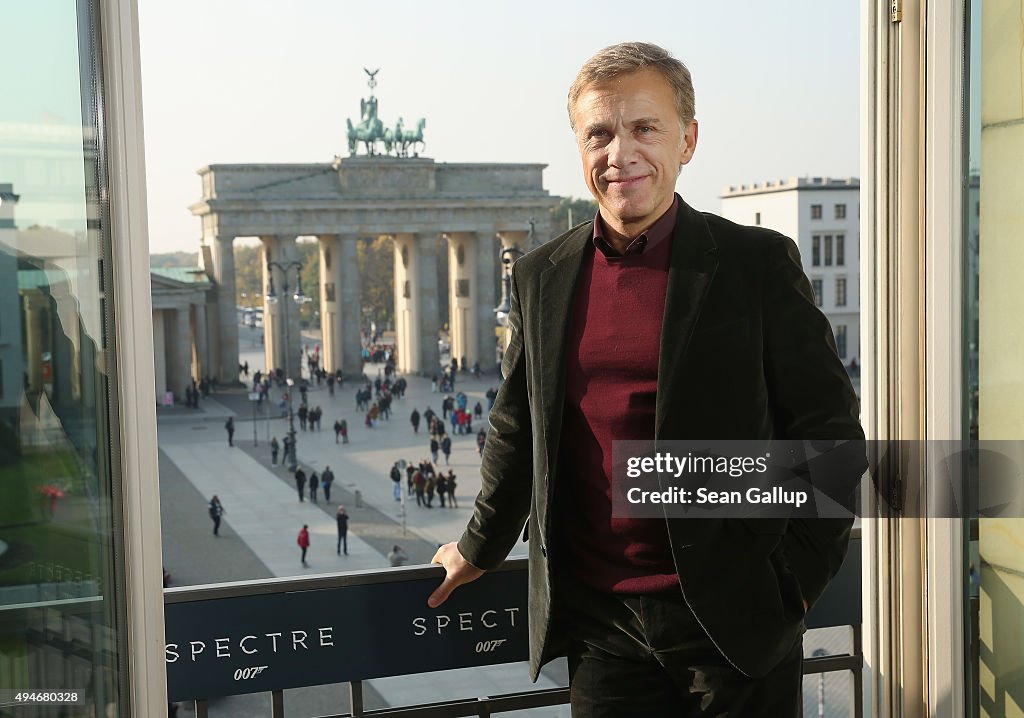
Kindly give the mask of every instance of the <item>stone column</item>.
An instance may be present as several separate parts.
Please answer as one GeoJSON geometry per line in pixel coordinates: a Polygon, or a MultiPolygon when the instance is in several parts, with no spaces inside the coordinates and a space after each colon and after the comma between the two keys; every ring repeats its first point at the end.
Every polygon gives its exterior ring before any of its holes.
{"type": "Polygon", "coordinates": [[[475,237],[476,257],[475,271],[477,279],[474,299],[477,324],[475,335],[472,340],[476,345],[476,359],[484,372],[490,372],[495,363],[496,333],[497,322],[494,310],[500,300],[499,275],[501,268],[495,248],[495,231],[491,230],[477,232],[475,237]]]}
{"type": "Polygon", "coordinates": [[[399,371],[407,373],[424,372],[431,375],[439,366],[439,354],[437,346],[438,330],[441,323],[438,313],[437,287],[437,236],[432,234],[418,235],[403,233],[395,235],[395,287],[396,343],[399,371]]]}
{"type": "Polygon", "coordinates": [[[192,304],[191,308],[194,316],[193,326],[195,345],[195,354],[193,364],[193,372],[196,377],[200,377],[210,372],[210,364],[208,350],[207,320],[205,298],[204,294],[202,303],[192,304]]]}
{"type": "MultiPolygon", "coordinates": [[[[161,405],[165,392],[171,389],[168,385],[167,378],[165,328],[165,310],[153,310],[154,361],[156,401],[161,405]]],[[[184,387],[177,391],[183,391],[184,387]]]]}
{"type": "Polygon", "coordinates": [[[348,376],[359,376],[361,372],[360,332],[361,314],[361,281],[358,265],[358,235],[324,235],[319,238],[320,244],[320,312],[323,335],[324,359],[323,367],[329,371],[340,369],[348,376]]]}
{"type": "MultiPolygon", "coordinates": [[[[233,250],[233,237],[214,236],[203,240],[209,247],[213,266],[203,266],[213,279],[216,286],[214,291],[216,308],[212,318],[211,364],[208,373],[215,374],[221,383],[233,384],[238,382],[239,336],[237,310],[235,269],[233,250]]],[[[182,391],[184,387],[175,388],[176,393],[182,391]]],[[[207,253],[203,252],[204,260],[207,253]]]]}
{"type": "Polygon", "coordinates": [[[297,381],[301,374],[301,329],[298,306],[292,298],[298,286],[298,268],[293,266],[284,271],[277,267],[268,269],[268,262],[274,262],[285,266],[297,260],[295,236],[289,235],[261,236],[264,292],[269,291],[272,276],[277,302],[271,303],[264,298],[264,324],[266,368],[270,371],[280,368],[297,381]],[[285,345],[286,334],[290,346],[285,345]],[[288,325],[286,333],[284,324],[286,320],[288,325]],[[288,350],[287,361],[285,355],[288,350]]]}
{"type": "Polygon", "coordinates": [[[449,333],[451,344],[451,356],[461,361],[464,356],[470,365],[479,360],[477,336],[478,327],[477,304],[478,277],[476,256],[477,252],[476,233],[461,232],[447,233],[448,240],[449,272],[447,289],[449,293],[449,333]]]}
{"type": "MultiPolygon", "coordinates": [[[[188,304],[183,304],[165,314],[165,330],[169,330],[167,338],[167,345],[170,350],[168,354],[167,381],[169,389],[174,393],[177,402],[184,399],[186,386],[190,384],[193,377],[191,373],[191,330],[188,304]]],[[[198,383],[199,377],[195,377],[198,383]]]]}

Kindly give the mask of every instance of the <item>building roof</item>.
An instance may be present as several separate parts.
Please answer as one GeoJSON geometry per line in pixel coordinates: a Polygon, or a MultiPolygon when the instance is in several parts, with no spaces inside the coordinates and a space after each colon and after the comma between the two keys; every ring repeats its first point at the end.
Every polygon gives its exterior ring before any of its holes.
{"type": "Polygon", "coordinates": [[[184,283],[193,284],[210,284],[210,279],[204,269],[197,267],[150,267],[151,275],[155,275],[165,278],[184,283]]]}
{"type": "Polygon", "coordinates": [[[827,190],[859,190],[859,178],[853,177],[843,178],[821,177],[791,177],[788,178],[757,183],[727,186],[723,189],[720,199],[739,196],[745,196],[797,190],[802,191],[827,190]]]}

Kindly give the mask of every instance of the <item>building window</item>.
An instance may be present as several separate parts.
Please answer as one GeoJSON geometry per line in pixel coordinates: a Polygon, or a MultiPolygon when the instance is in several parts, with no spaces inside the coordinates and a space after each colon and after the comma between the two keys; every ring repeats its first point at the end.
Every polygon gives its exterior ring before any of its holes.
{"type": "Polygon", "coordinates": [[[811,212],[811,219],[822,219],[822,205],[818,204],[814,204],[810,206],[811,212]]]}
{"type": "Polygon", "coordinates": [[[842,359],[845,359],[847,355],[847,329],[846,325],[837,325],[836,327],[835,336],[838,356],[842,359]]]}
{"type": "Polygon", "coordinates": [[[833,260],[833,252],[832,235],[824,235],[824,266],[832,266],[833,260]]]}
{"type": "Polygon", "coordinates": [[[845,204],[835,204],[835,219],[846,219],[846,209],[847,209],[845,204]]]}
{"type": "Polygon", "coordinates": [[[819,307],[823,305],[823,279],[812,279],[812,289],[813,289],[815,305],[819,307]]]}
{"type": "Polygon", "coordinates": [[[821,239],[820,235],[812,235],[812,266],[820,266],[821,254],[821,239]]]}
{"type": "Polygon", "coordinates": [[[835,247],[836,255],[836,260],[835,262],[836,266],[845,266],[845,235],[836,235],[836,243],[835,247]]]}
{"type": "Polygon", "coordinates": [[[835,296],[835,302],[836,306],[846,306],[846,277],[836,277],[835,296]]]}
{"type": "Polygon", "coordinates": [[[761,213],[756,211],[755,216],[755,224],[759,226],[761,223],[761,213]]]}

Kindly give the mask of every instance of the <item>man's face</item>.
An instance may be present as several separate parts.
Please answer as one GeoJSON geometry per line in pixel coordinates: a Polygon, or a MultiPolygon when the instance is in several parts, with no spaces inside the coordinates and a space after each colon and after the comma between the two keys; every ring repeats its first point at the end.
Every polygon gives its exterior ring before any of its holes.
{"type": "Polygon", "coordinates": [[[602,217],[610,229],[628,237],[634,236],[647,229],[671,204],[680,167],[691,159],[697,142],[697,122],[691,120],[684,133],[676,107],[674,91],[667,80],[656,70],[644,69],[585,87],[574,109],[574,121],[586,182],[601,208],[602,217]]]}

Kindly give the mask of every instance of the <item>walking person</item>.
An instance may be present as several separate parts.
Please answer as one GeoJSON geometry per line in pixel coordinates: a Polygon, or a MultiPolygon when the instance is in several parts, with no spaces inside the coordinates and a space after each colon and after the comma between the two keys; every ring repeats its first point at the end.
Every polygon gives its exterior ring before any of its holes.
{"type": "Polygon", "coordinates": [[[438,459],[439,443],[436,437],[432,435],[429,446],[433,462],[437,463],[438,459]]]}
{"type": "Polygon", "coordinates": [[[294,475],[297,490],[300,502],[304,501],[305,496],[304,496],[306,480],[306,476],[304,472],[301,468],[297,468],[294,475]]]}
{"type": "Polygon", "coordinates": [[[481,428],[477,435],[477,439],[478,453],[482,457],[483,452],[486,440],[486,434],[485,429],[481,428]]]}
{"type": "Polygon", "coordinates": [[[343,419],[341,421],[340,435],[341,434],[343,444],[348,444],[348,429],[347,420],[343,419]]]}
{"type": "Polygon", "coordinates": [[[325,502],[330,503],[330,497],[331,487],[334,480],[334,476],[328,464],[322,473],[320,480],[321,485],[324,494],[325,502]]]}
{"type": "Polygon", "coordinates": [[[426,500],[426,505],[428,508],[432,508],[432,503],[436,488],[436,480],[434,475],[431,473],[426,476],[425,482],[426,500]]]}
{"type": "Polygon", "coordinates": [[[426,502],[424,494],[426,481],[421,470],[417,468],[414,472],[413,477],[413,481],[417,504],[417,506],[422,506],[426,505],[426,502]]]}
{"type": "Polygon", "coordinates": [[[333,426],[335,434],[335,443],[338,444],[339,442],[339,438],[341,434],[341,422],[338,420],[336,420],[333,426]]]}
{"type": "Polygon", "coordinates": [[[313,471],[309,478],[309,492],[312,503],[317,504],[317,493],[320,483],[318,475],[316,471],[313,471]]]}
{"type": "Polygon", "coordinates": [[[410,419],[412,426],[414,430],[414,434],[418,433],[421,416],[417,409],[414,408],[411,415],[410,419]]]}
{"type": "Polygon", "coordinates": [[[278,458],[280,446],[278,440],[275,435],[272,439],[270,446],[272,458],[272,466],[275,467],[278,465],[278,458]]]}
{"type": "Polygon", "coordinates": [[[209,515],[213,523],[213,535],[218,536],[219,534],[219,527],[221,522],[221,518],[225,511],[217,495],[214,495],[210,500],[208,508],[209,515]]]}
{"type": "Polygon", "coordinates": [[[397,461],[392,467],[390,471],[390,478],[393,483],[393,493],[395,501],[401,501],[401,471],[397,461]]]}
{"type": "Polygon", "coordinates": [[[225,428],[227,432],[228,437],[228,441],[229,447],[233,447],[233,437],[235,430],[234,426],[233,417],[229,417],[225,424],[225,428]]]}
{"type": "Polygon", "coordinates": [[[450,437],[447,433],[442,436],[440,444],[442,452],[444,455],[446,466],[449,465],[449,460],[451,452],[451,441],[450,437]]]}
{"type": "Polygon", "coordinates": [[[458,508],[456,497],[456,476],[450,468],[446,476],[448,489],[449,505],[450,508],[458,508]]]}
{"type": "Polygon", "coordinates": [[[436,480],[436,489],[440,502],[441,507],[444,508],[446,504],[446,497],[448,489],[446,474],[440,473],[436,480]]]}
{"type": "Polygon", "coordinates": [[[339,505],[336,515],[337,530],[338,534],[337,545],[337,554],[341,555],[344,550],[344,555],[348,555],[347,548],[347,534],[349,517],[343,505],[339,505]]]}
{"type": "Polygon", "coordinates": [[[297,543],[301,550],[301,563],[304,567],[308,566],[306,559],[307,551],[310,545],[310,539],[308,529],[308,525],[304,524],[298,535],[297,543]]]}

